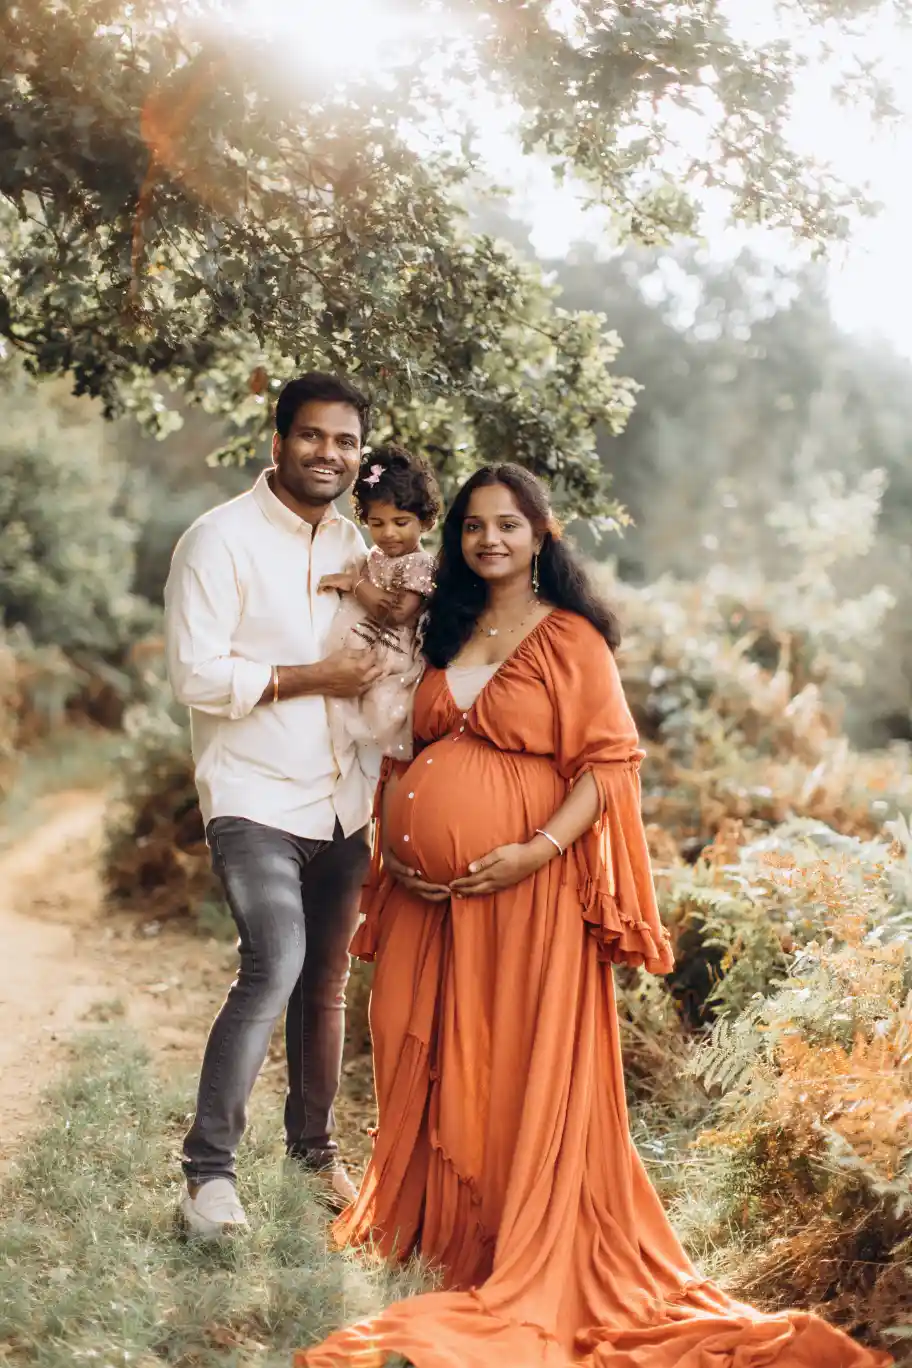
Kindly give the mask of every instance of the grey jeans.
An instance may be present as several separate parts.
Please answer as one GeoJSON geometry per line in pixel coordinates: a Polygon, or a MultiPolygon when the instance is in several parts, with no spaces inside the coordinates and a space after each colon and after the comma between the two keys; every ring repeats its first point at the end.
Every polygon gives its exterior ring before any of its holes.
{"type": "Polygon", "coordinates": [[[286,1150],[318,1168],[331,1161],[335,1150],[333,1105],[339,1083],[344,1035],[345,990],[350,968],[348,948],[358,922],[360,892],[370,860],[366,829],[346,839],[338,826],[333,841],[309,840],[241,818],[224,816],[213,819],[206,830],[215,869],[221,880],[239,933],[240,970],[210,1031],[202,1068],[194,1122],[184,1141],[183,1166],[188,1182],[196,1184],[215,1177],[235,1178],[235,1154],[246,1125],[248,1100],[266,1056],[276,1022],[285,1010],[288,1083],[285,1111],[286,1150]]]}

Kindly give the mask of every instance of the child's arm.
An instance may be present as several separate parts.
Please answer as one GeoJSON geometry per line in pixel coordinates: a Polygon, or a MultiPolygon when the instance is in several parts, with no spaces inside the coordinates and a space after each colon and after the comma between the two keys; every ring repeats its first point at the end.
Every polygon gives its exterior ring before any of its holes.
{"type": "Polygon", "coordinates": [[[318,592],[336,591],[340,593],[350,594],[354,591],[355,576],[353,570],[341,573],[322,576],[318,586],[318,592]]]}
{"type": "Polygon", "coordinates": [[[335,591],[342,593],[354,593],[358,580],[365,574],[366,559],[362,558],[348,567],[341,573],[326,575],[322,577],[318,585],[318,592],[335,591]]]}
{"type": "Polygon", "coordinates": [[[434,560],[429,553],[421,552],[405,557],[401,564],[401,570],[398,576],[394,602],[389,608],[386,622],[396,626],[411,625],[416,621],[433,589],[433,578],[434,560]]]}
{"type": "Polygon", "coordinates": [[[358,602],[375,621],[398,624],[398,607],[401,596],[396,591],[379,589],[367,577],[363,577],[354,584],[353,594],[358,602]]]}
{"type": "Polygon", "coordinates": [[[367,559],[362,559],[358,564],[339,574],[327,575],[321,578],[318,588],[318,592],[333,591],[352,594],[373,620],[399,624],[399,604],[402,596],[393,590],[384,590],[374,585],[366,573],[367,559]]]}
{"type": "Polygon", "coordinates": [[[410,591],[402,591],[388,612],[387,621],[397,626],[410,624],[417,618],[423,607],[425,600],[424,596],[416,592],[410,591]]]}

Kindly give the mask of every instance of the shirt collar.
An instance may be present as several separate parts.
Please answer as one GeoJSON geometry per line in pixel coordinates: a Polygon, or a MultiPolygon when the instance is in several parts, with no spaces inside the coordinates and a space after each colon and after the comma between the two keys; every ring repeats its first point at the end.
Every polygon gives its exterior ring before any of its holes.
{"type": "MultiPolygon", "coordinates": [[[[270,522],[274,525],[296,535],[306,528],[308,532],[316,531],[282,502],[274,493],[270,486],[269,479],[272,469],[262,471],[253,488],[253,497],[270,522]]],[[[334,504],[330,504],[317,526],[339,524],[343,519],[334,504]]]]}

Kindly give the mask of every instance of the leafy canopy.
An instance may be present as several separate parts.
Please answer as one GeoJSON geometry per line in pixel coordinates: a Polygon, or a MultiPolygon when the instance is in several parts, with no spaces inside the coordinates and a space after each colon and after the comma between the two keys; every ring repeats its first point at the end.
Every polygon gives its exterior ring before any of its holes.
{"type": "MultiPolygon", "coordinates": [[[[485,90],[519,111],[524,149],[545,154],[557,173],[582,176],[613,215],[618,236],[656,243],[697,226],[695,191],[723,190],[735,217],[783,226],[815,242],[842,235],[856,196],[788,146],[787,121],[793,84],[806,60],[808,34],[863,21],[884,8],[878,0],[791,0],[782,6],[796,41],[751,45],[733,37],[717,0],[586,0],[556,9],[540,0],[411,0],[403,6],[437,31],[437,41],[390,67],[342,83],[303,67],[307,24],[283,33],[243,33],[228,24],[232,7],[193,0],[12,0],[0,21],[0,272],[0,333],[37,374],[69,374],[78,392],[101,396],[110,415],[129,408],[162,431],[175,421],[161,394],[164,378],[236,425],[227,455],[248,456],[264,433],[271,393],[295,367],[318,366],[354,373],[381,398],[381,427],[430,450],[447,476],[476,456],[517,459],[551,479],[564,506],[591,514],[611,511],[595,449],[596,428],[622,429],[636,388],[613,370],[619,342],[598,314],[562,310],[543,274],[489,237],[471,233],[462,205],[483,176],[467,125],[455,140],[445,131],[461,101],[485,90]],[[698,119],[702,131],[693,148],[678,147],[682,116],[698,119]]],[[[863,66],[854,76],[854,93],[889,113],[889,95],[863,66]]],[[[347,43],[343,10],[337,43],[347,43]]]]}

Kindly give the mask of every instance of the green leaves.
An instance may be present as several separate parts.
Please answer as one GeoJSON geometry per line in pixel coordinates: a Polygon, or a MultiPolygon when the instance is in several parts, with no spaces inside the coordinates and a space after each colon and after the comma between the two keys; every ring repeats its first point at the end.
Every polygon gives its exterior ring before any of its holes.
{"type": "MultiPolygon", "coordinates": [[[[694,230],[698,219],[688,181],[728,188],[736,214],[819,238],[842,233],[849,197],[790,152],[783,133],[797,57],[780,44],[753,49],[731,39],[712,0],[575,5],[575,22],[566,33],[552,23],[549,6],[517,0],[461,0],[447,17],[462,25],[458,42],[441,29],[437,50],[350,85],[296,80],[275,37],[237,37],[206,3],[170,8],[162,1],[31,0],[7,10],[0,24],[6,59],[0,74],[0,199],[11,207],[0,238],[0,329],[39,374],[72,374],[80,391],[100,396],[109,415],[134,407],[134,386],[157,375],[235,419],[240,450],[260,436],[264,417],[244,410],[250,369],[263,363],[274,386],[297,369],[316,364],[358,374],[403,433],[425,407],[442,449],[462,451],[461,461],[512,457],[559,481],[566,510],[606,516],[616,512],[595,455],[595,430],[620,431],[633,403],[633,385],[613,374],[617,345],[599,315],[562,313],[540,273],[488,238],[471,238],[457,197],[476,168],[470,140],[450,137],[445,125],[460,122],[448,105],[479,85],[508,95],[522,111],[525,145],[546,153],[556,170],[584,176],[612,212],[618,234],[655,244],[694,230]],[[674,152],[676,108],[705,120],[701,156],[674,152]]],[[[411,0],[415,12],[430,11],[429,0],[411,0]]],[[[872,7],[840,5],[843,17],[872,7]]]]}
{"type": "Polygon", "coordinates": [[[138,534],[125,469],[104,450],[98,425],[75,420],[36,398],[34,389],[15,376],[3,391],[8,417],[0,443],[0,524],[4,529],[0,544],[0,627],[25,629],[36,646],[56,646],[71,656],[113,660],[156,621],[153,612],[131,592],[135,566],[134,546],[138,534]]]}

